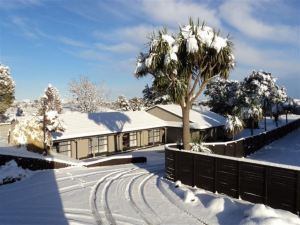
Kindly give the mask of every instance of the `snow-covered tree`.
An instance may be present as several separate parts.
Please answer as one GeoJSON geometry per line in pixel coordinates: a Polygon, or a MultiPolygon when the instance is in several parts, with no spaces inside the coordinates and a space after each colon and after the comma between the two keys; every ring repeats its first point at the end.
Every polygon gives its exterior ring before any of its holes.
{"type": "Polygon", "coordinates": [[[112,107],[116,110],[121,111],[130,111],[131,109],[129,102],[129,100],[123,95],[119,95],[121,96],[118,96],[116,100],[113,104],[114,106],[112,107]]]}
{"type": "Polygon", "coordinates": [[[104,100],[104,91],[102,87],[92,82],[86,77],[80,77],[78,81],[74,80],[69,85],[69,90],[72,95],[73,101],[80,112],[95,112],[97,111],[99,106],[101,106],[104,100]]]}
{"type": "Polygon", "coordinates": [[[243,123],[238,116],[235,116],[227,115],[226,124],[225,122],[225,127],[224,127],[227,132],[231,135],[232,135],[232,139],[234,139],[235,135],[242,131],[243,127],[243,123]]]}
{"type": "Polygon", "coordinates": [[[28,116],[24,118],[15,120],[13,123],[12,129],[10,133],[10,143],[18,145],[26,145],[28,149],[34,148],[35,150],[40,149],[43,151],[47,149],[51,145],[52,139],[51,132],[62,132],[66,129],[63,124],[63,122],[59,119],[58,114],[62,112],[62,106],[58,90],[50,85],[49,85],[45,91],[44,96],[40,98],[39,105],[38,116],[28,116]]]}
{"type": "Polygon", "coordinates": [[[205,104],[209,106],[211,109],[211,111],[218,113],[225,116],[228,115],[235,115],[238,108],[239,102],[239,98],[241,94],[241,86],[240,82],[232,80],[228,80],[220,78],[218,78],[211,80],[207,85],[207,87],[204,93],[208,98],[208,100],[205,104]]]}
{"type": "Polygon", "coordinates": [[[234,58],[232,52],[232,43],[226,38],[219,36],[219,32],[215,32],[212,28],[203,24],[195,23],[190,18],[190,23],[179,28],[179,32],[175,35],[170,35],[166,29],[159,31],[150,39],[148,52],[139,54],[135,71],[136,78],[144,77],[148,74],[153,75],[153,82],[156,87],[166,87],[167,92],[173,101],[181,106],[183,118],[183,144],[185,149],[190,149],[190,134],[189,113],[193,102],[198,98],[205,88],[209,80],[217,76],[227,78],[234,65],[234,58]]]}
{"type": "Polygon", "coordinates": [[[62,104],[58,89],[57,89],[50,84],[49,84],[47,88],[45,90],[44,95],[40,98],[39,105],[38,115],[42,115],[46,112],[51,111],[56,111],[57,113],[61,113],[62,111],[62,104]]]}
{"type": "Polygon", "coordinates": [[[141,98],[133,97],[135,98],[131,98],[129,101],[129,104],[130,110],[135,111],[139,111],[144,110],[145,106],[145,104],[142,98],[141,98]]]}
{"type": "Polygon", "coordinates": [[[172,103],[170,96],[167,93],[166,88],[161,90],[156,90],[158,89],[154,86],[149,87],[148,83],[143,90],[143,99],[145,103],[146,107],[150,107],[154,105],[161,104],[168,104],[172,103]]]}
{"type": "Polygon", "coordinates": [[[259,119],[261,119],[266,112],[271,112],[275,105],[281,104],[286,101],[287,97],[285,90],[276,85],[276,79],[271,75],[273,74],[263,71],[253,71],[249,76],[245,77],[241,85],[242,87],[242,94],[240,97],[240,113],[243,119],[248,120],[247,127],[257,126],[259,119]]]}
{"type": "Polygon", "coordinates": [[[4,65],[0,64],[0,119],[8,108],[11,106],[15,98],[14,96],[15,92],[15,84],[11,76],[9,67],[8,67],[4,65]]]}

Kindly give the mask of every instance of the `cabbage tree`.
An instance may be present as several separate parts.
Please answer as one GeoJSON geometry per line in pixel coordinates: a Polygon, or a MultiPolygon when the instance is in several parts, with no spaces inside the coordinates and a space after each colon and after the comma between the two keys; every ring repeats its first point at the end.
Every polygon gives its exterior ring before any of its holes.
{"type": "Polygon", "coordinates": [[[190,19],[189,25],[180,26],[177,34],[169,34],[166,28],[154,33],[150,39],[147,52],[141,53],[138,57],[135,72],[137,78],[143,77],[149,74],[153,76],[153,85],[159,89],[164,88],[173,101],[181,106],[183,119],[183,144],[184,149],[190,149],[190,131],[189,114],[192,104],[200,95],[204,90],[209,80],[217,76],[224,78],[228,78],[230,70],[234,67],[234,57],[232,53],[233,45],[231,41],[226,38],[221,37],[218,32],[204,24],[195,23],[190,19]]]}

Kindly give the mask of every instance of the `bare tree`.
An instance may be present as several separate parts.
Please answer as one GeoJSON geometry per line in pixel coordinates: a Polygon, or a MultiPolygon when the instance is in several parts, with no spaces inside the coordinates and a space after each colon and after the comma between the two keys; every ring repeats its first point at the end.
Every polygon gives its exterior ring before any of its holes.
{"type": "Polygon", "coordinates": [[[105,94],[104,88],[99,85],[97,85],[89,80],[87,77],[80,77],[78,81],[76,80],[71,81],[69,85],[69,90],[72,95],[72,99],[73,103],[75,103],[79,111],[84,112],[95,112],[99,109],[97,108],[102,105],[104,101],[105,97],[104,98],[105,94]]]}

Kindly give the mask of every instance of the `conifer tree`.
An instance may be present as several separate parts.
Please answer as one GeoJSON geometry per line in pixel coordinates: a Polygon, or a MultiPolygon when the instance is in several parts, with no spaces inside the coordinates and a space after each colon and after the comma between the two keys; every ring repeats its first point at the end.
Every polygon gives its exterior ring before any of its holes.
{"type": "Polygon", "coordinates": [[[9,67],[8,67],[4,65],[0,64],[0,118],[12,104],[15,98],[14,96],[15,92],[15,84],[11,76],[9,67]]]}

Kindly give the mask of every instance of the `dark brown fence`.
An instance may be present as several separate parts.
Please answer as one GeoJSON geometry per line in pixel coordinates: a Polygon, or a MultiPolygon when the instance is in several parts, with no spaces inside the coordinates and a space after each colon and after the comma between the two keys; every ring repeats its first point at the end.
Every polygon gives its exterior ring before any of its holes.
{"type": "Polygon", "coordinates": [[[18,165],[24,169],[36,170],[51,169],[55,169],[67,167],[72,165],[70,165],[66,163],[64,163],[53,161],[49,161],[41,159],[31,158],[23,157],[8,155],[0,155],[0,166],[11,160],[15,160],[18,165]]]}
{"type": "Polygon", "coordinates": [[[174,181],[178,180],[187,185],[199,187],[212,192],[222,193],[235,198],[238,198],[255,203],[262,203],[272,207],[290,211],[299,215],[300,207],[300,170],[294,167],[280,166],[273,164],[262,163],[257,161],[217,155],[198,153],[175,150],[166,145],[165,158],[165,174],[166,178],[174,181]]]}
{"type": "Polygon", "coordinates": [[[275,129],[253,136],[234,141],[219,143],[206,143],[205,145],[211,149],[213,153],[220,155],[232,156],[237,157],[244,157],[255,152],[264,146],[269,144],[274,141],[286,135],[296,129],[300,127],[300,119],[294,121],[275,129]]]}

